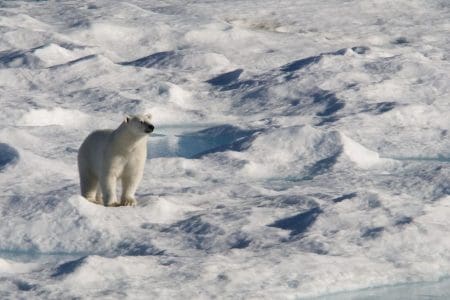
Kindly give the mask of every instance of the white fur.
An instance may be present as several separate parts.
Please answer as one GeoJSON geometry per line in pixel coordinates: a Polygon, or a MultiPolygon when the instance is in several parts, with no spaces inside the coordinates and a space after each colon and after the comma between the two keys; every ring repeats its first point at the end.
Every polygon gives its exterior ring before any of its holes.
{"type": "Polygon", "coordinates": [[[145,162],[147,155],[147,139],[150,127],[154,127],[150,123],[151,115],[135,115],[137,116],[126,117],[123,123],[116,130],[100,130],[92,132],[84,141],[81,146],[78,153],[78,164],[80,179],[81,195],[90,201],[108,206],[131,205],[136,205],[136,201],[134,197],[137,187],[142,178],[145,162]],[[116,190],[117,180],[121,180],[122,184],[122,194],[119,202],[116,195],[116,190]]]}

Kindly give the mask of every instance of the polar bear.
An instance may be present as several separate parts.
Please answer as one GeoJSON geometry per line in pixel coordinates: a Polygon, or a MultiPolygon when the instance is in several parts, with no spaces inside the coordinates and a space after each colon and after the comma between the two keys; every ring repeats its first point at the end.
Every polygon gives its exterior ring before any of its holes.
{"type": "Polygon", "coordinates": [[[134,195],[138,185],[142,178],[147,152],[147,140],[148,134],[154,130],[154,126],[150,123],[151,117],[150,113],[145,115],[126,116],[121,125],[116,130],[100,130],[92,132],[83,142],[78,152],[78,167],[79,171],[81,192],[82,196],[92,202],[109,206],[132,206],[137,204],[134,195]],[[122,194],[119,202],[116,195],[116,183],[120,178],[122,185],[122,194]]]}

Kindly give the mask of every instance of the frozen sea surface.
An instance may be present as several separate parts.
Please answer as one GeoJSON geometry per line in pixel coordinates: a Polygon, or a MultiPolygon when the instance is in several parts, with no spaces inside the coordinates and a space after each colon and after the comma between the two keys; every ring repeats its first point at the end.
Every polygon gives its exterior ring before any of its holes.
{"type": "Polygon", "coordinates": [[[445,299],[449,297],[450,253],[450,117],[450,42],[450,5],[445,1],[340,1],[336,0],[228,1],[0,1],[0,179],[0,299],[212,299],[445,299]],[[152,112],[156,129],[150,137],[144,178],[137,192],[138,206],[110,208],[88,202],[80,196],[75,154],[83,139],[94,129],[118,127],[125,114],[152,112]]]}

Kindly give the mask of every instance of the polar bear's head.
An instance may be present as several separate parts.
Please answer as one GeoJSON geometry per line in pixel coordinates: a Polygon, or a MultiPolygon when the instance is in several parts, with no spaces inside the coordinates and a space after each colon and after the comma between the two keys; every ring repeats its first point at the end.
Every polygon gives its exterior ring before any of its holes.
{"type": "Polygon", "coordinates": [[[124,122],[124,123],[128,129],[132,132],[137,135],[145,135],[150,133],[154,131],[154,126],[150,123],[151,119],[151,114],[146,114],[144,115],[138,115],[126,116],[124,122]]]}

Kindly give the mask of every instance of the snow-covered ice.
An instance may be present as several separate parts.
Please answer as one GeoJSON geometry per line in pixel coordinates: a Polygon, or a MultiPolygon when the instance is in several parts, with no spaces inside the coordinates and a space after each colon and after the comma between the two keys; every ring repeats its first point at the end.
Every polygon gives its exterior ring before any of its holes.
{"type": "Polygon", "coordinates": [[[445,299],[450,296],[450,165],[450,43],[450,5],[445,1],[294,0],[108,1],[63,1],[0,1],[0,276],[0,298],[9,299],[213,299],[296,299],[312,297],[323,299],[419,298],[424,295],[445,299]],[[145,175],[137,193],[138,207],[106,208],[86,201],[79,194],[76,153],[83,139],[94,129],[117,127],[126,114],[152,112],[156,131],[150,136],[145,175]]]}

